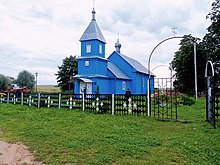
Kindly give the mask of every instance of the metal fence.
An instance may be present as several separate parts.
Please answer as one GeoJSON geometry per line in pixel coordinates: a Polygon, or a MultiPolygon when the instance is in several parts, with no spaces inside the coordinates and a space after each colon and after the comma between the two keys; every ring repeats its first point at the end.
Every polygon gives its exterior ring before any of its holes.
{"type": "Polygon", "coordinates": [[[39,108],[43,107],[50,108],[64,108],[81,110],[86,111],[91,111],[101,113],[124,115],[126,114],[141,115],[147,115],[147,95],[131,95],[131,97],[127,99],[125,95],[105,94],[77,94],[55,93],[28,93],[30,94],[22,93],[18,94],[10,93],[0,94],[0,103],[17,104],[29,106],[33,106],[39,108]]]}

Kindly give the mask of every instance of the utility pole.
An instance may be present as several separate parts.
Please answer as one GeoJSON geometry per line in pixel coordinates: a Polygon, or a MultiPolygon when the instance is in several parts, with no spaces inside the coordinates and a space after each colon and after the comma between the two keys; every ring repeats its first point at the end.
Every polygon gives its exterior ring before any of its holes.
{"type": "Polygon", "coordinates": [[[194,69],[195,83],[195,98],[197,101],[198,97],[197,86],[197,69],[196,56],[196,43],[194,40],[193,44],[194,48],[194,69]]]}
{"type": "Polygon", "coordinates": [[[37,91],[37,80],[38,72],[35,73],[36,79],[36,93],[37,91]]]}

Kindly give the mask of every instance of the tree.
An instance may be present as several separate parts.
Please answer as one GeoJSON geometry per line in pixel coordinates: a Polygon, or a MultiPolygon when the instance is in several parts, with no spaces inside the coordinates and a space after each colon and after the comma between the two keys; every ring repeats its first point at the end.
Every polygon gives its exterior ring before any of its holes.
{"type": "Polygon", "coordinates": [[[212,7],[211,12],[206,16],[211,20],[211,24],[207,29],[208,33],[204,36],[203,41],[204,46],[205,44],[205,48],[207,55],[208,60],[210,60],[214,63],[219,62],[220,60],[220,0],[214,0],[216,1],[212,3],[212,7]]]}
{"type": "Polygon", "coordinates": [[[8,88],[7,87],[10,83],[10,79],[9,78],[4,76],[5,75],[0,74],[0,91],[4,91],[8,88]]]}
{"type": "Polygon", "coordinates": [[[67,56],[64,60],[63,58],[63,62],[61,66],[58,66],[59,71],[55,74],[57,77],[57,81],[58,85],[61,89],[63,91],[74,90],[74,80],[72,79],[78,72],[78,70],[76,56],[74,56],[70,55],[69,59],[67,56]]]}
{"type": "Polygon", "coordinates": [[[203,92],[205,87],[204,74],[206,62],[206,58],[203,45],[199,38],[195,38],[190,35],[185,35],[183,39],[181,40],[180,45],[181,45],[178,51],[176,52],[175,53],[174,58],[172,62],[172,66],[173,68],[176,72],[176,76],[177,80],[173,83],[178,91],[181,92],[191,95],[193,95],[194,94],[195,84],[194,59],[194,49],[193,42],[197,42],[196,46],[197,50],[197,70],[198,92],[203,92]]]}
{"type": "Polygon", "coordinates": [[[20,86],[22,86],[20,87],[26,86],[32,90],[34,89],[35,82],[35,78],[33,74],[25,70],[19,73],[17,78],[15,82],[20,86]]]}
{"type": "MultiPolygon", "coordinates": [[[[197,69],[198,87],[198,91],[200,92],[204,91],[205,86],[204,83],[204,73],[206,62],[207,60],[211,60],[217,67],[216,68],[220,70],[220,64],[219,66],[220,60],[220,0],[215,0],[212,4],[212,8],[210,13],[206,16],[211,20],[211,24],[207,29],[207,33],[204,37],[201,43],[200,40],[199,40],[195,38],[190,35],[184,37],[180,44],[181,46],[179,50],[175,54],[175,56],[172,62],[174,68],[176,72],[177,81],[175,83],[176,88],[181,92],[186,92],[189,94],[194,92],[194,68],[193,51],[192,44],[189,44],[189,42],[196,39],[197,43],[197,69]]],[[[220,80],[220,76],[219,74],[219,78],[220,80]]]]}

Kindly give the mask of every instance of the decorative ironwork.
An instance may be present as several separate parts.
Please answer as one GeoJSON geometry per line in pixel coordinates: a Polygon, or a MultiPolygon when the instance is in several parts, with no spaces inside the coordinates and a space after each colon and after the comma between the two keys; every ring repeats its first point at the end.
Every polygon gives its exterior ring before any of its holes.
{"type": "Polygon", "coordinates": [[[63,107],[63,108],[76,109],[82,109],[82,95],[80,94],[60,94],[59,102],[60,108],[63,107]]]}
{"type": "Polygon", "coordinates": [[[96,111],[99,112],[99,111],[102,107],[104,104],[103,103],[99,98],[98,96],[94,101],[93,99],[92,106],[95,107],[96,111]]]}
{"type": "Polygon", "coordinates": [[[27,102],[30,107],[34,101],[32,98],[31,94],[29,97],[29,99],[27,99],[27,102]]]}
{"type": "Polygon", "coordinates": [[[141,115],[139,114],[147,115],[147,95],[139,94],[141,95],[131,95],[130,98],[126,98],[125,95],[115,95],[115,113],[118,114],[132,114],[141,115]]]}
{"type": "Polygon", "coordinates": [[[15,95],[12,97],[12,101],[15,105],[18,100],[15,95]]]}
{"type": "Polygon", "coordinates": [[[45,99],[45,104],[47,104],[47,106],[49,109],[52,103],[53,105],[53,101],[50,97],[49,95],[46,101],[45,99]]]}
{"type": "Polygon", "coordinates": [[[38,98],[39,99],[38,97],[39,93],[31,93],[27,94],[20,95],[22,96],[21,99],[21,104],[24,105],[33,106],[37,107],[38,105],[38,100],[39,102],[38,98]]]}
{"type": "Polygon", "coordinates": [[[102,113],[111,113],[112,95],[104,94],[86,94],[85,97],[85,110],[97,112],[102,113]]]}
{"type": "Polygon", "coordinates": [[[151,96],[151,111],[153,116],[158,118],[161,119],[169,119],[167,120],[177,119],[177,109],[176,98],[177,100],[176,92],[173,86],[173,81],[175,81],[171,78],[160,78],[156,79],[156,77],[154,83],[155,86],[155,90],[153,94],[151,96]]]}
{"type": "Polygon", "coordinates": [[[130,97],[127,102],[128,103],[124,102],[123,107],[128,109],[128,112],[131,113],[132,113],[133,110],[137,110],[137,104],[136,103],[132,103],[132,101],[131,97],[130,97]],[[132,109],[132,107],[133,107],[133,108],[132,109]]]}
{"type": "Polygon", "coordinates": [[[0,97],[0,103],[6,102],[5,101],[5,99],[3,94],[1,94],[0,97]]]}
{"type": "Polygon", "coordinates": [[[125,114],[147,115],[147,95],[131,95],[129,99],[126,98],[125,95],[103,94],[89,94],[83,95],[79,94],[53,93],[55,94],[49,93],[39,93],[21,94],[21,98],[16,99],[16,98],[11,92],[4,96],[5,98],[5,103],[18,104],[39,107],[37,108],[45,107],[49,108],[54,107],[61,108],[65,108],[90,111],[94,111],[94,112],[120,115],[125,114]]]}
{"type": "Polygon", "coordinates": [[[76,104],[76,103],[71,96],[70,98],[67,102],[66,104],[68,105],[71,110],[76,104]]]}

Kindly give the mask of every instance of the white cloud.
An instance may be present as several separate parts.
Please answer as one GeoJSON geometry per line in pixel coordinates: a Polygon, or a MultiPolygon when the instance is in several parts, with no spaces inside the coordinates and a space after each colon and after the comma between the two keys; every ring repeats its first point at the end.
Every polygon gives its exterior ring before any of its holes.
{"type": "MultiPolygon", "coordinates": [[[[57,66],[62,64],[62,59],[70,55],[80,55],[80,44],[79,39],[91,20],[92,1],[83,0],[79,1],[73,0],[25,0],[15,1],[1,0],[0,5],[0,9],[1,13],[0,18],[0,54],[1,58],[0,73],[16,77],[19,72],[25,69],[33,73],[39,72],[38,84],[56,84],[56,78],[54,74],[57,72],[57,66]]],[[[205,33],[206,28],[210,25],[206,17],[211,8],[211,2],[207,0],[162,0],[138,0],[140,1],[132,0],[128,1],[124,0],[117,0],[105,1],[97,0],[95,5],[97,21],[107,41],[106,49],[106,57],[115,49],[114,45],[117,39],[117,33],[120,32],[120,40],[122,44],[122,53],[138,60],[146,66],[149,54],[154,47],[163,39],[172,36],[171,27],[176,26],[178,35],[191,34],[201,38],[205,33]]],[[[174,40],[163,44],[157,48],[152,59],[152,68],[157,65],[163,64],[168,65],[172,59],[174,52],[178,50],[178,44],[179,40],[174,40]]]]}

